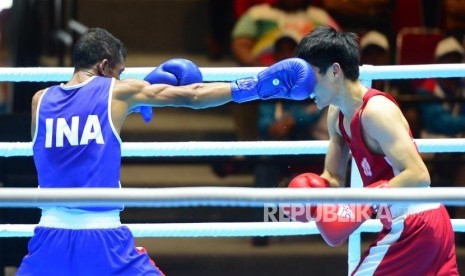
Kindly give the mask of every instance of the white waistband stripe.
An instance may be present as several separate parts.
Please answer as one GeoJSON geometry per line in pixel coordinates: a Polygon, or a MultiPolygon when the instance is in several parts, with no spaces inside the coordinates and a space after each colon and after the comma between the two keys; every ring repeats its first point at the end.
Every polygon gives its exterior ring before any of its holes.
{"type": "Polygon", "coordinates": [[[52,208],[47,208],[42,210],[42,215],[38,226],[47,227],[69,229],[99,229],[116,228],[121,226],[120,213],[118,210],[112,211],[105,211],[101,212],[80,210],[81,209],[73,209],[61,207],[54,207],[52,208]]]}

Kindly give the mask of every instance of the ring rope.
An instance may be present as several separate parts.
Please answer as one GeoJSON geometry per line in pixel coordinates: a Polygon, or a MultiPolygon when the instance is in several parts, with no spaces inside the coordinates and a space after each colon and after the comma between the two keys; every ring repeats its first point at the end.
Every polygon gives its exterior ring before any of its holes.
{"type": "Polygon", "coordinates": [[[465,187],[456,188],[450,187],[412,188],[369,189],[359,188],[346,188],[330,189],[324,188],[302,189],[236,187],[176,187],[174,188],[122,188],[118,189],[100,188],[55,188],[51,189],[23,188],[2,188],[0,195],[0,207],[10,208],[27,207],[44,207],[62,205],[71,207],[82,206],[105,206],[124,205],[128,207],[155,207],[160,208],[177,207],[215,206],[228,207],[264,207],[276,204],[356,203],[374,204],[385,203],[443,203],[447,205],[465,205],[465,187]]]}
{"type": "MultiPolygon", "coordinates": [[[[191,156],[242,156],[269,155],[292,155],[315,154],[325,154],[329,143],[326,139],[318,141],[259,141],[237,142],[124,142],[122,145],[122,157],[160,157],[191,156]]],[[[447,139],[415,139],[420,152],[424,153],[447,152],[465,152],[465,138],[449,138],[447,139]]],[[[32,142],[0,142],[0,156],[4,157],[21,156],[32,156],[32,142]]]]}
{"type": "MultiPolygon", "coordinates": [[[[172,223],[152,224],[148,223],[144,224],[125,224],[132,232],[135,237],[239,237],[262,236],[288,236],[309,235],[320,234],[314,222],[303,223],[299,222],[243,222],[239,223],[233,222],[231,223],[172,223]]],[[[0,238],[11,237],[32,237],[34,229],[37,225],[33,224],[0,224],[0,238]]],[[[379,232],[383,226],[378,219],[372,219],[364,222],[357,231],[360,232],[379,232]]],[[[465,220],[455,219],[451,219],[453,229],[457,232],[465,232],[465,220]]]]}
{"type": "MultiPolygon", "coordinates": [[[[237,223],[233,222],[231,223],[174,223],[152,224],[124,224],[130,228],[135,237],[218,237],[261,236],[306,235],[319,233],[314,222],[307,223],[291,222],[247,222],[237,223]]],[[[32,224],[17,224],[13,225],[0,225],[0,237],[29,237],[33,235],[33,230],[36,225],[32,224]]]]}
{"type": "MultiPolygon", "coordinates": [[[[465,75],[465,64],[431,64],[427,65],[392,65],[384,66],[362,65],[360,68],[360,80],[373,79],[397,79],[420,78],[443,77],[461,77],[465,75]]],[[[22,82],[33,81],[37,82],[54,81],[58,82],[62,81],[66,81],[70,79],[74,71],[72,67],[2,67],[0,70],[0,82],[22,82]]],[[[207,67],[200,68],[205,82],[220,81],[233,81],[239,78],[249,77],[257,74],[266,67],[219,67],[217,68],[207,67]]],[[[122,79],[127,78],[136,78],[143,79],[154,67],[132,67],[126,69],[121,76],[122,79]]]]}

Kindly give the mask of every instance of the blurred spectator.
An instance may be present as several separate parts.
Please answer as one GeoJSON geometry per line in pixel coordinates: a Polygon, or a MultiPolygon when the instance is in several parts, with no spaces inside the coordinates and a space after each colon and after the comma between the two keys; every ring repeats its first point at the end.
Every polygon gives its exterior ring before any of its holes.
{"type": "MultiPolygon", "coordinates": [[[[238,64],[242,66],[267,66],[271,63],[267,59],[272,53],[275,41],[283,32],[294,33],[301,37],[320,25],[330,25],[338,29],[338,25],[330,16],[330,15],[320,8],[312,6],[310,0],[276,0],[275,4],[264,3],[252,6],[239,18],[234,27],[232,33],[231,51],[238,64]]],[[[255,140],[259,138],[256,121],[257,115],[257,102],[233,106],[232,110],[237,129],[236,128],[238,140],[255,140]]]]}
{"type": "Polygon", "coordinates": [[[442,1],[444,13],[443,17],[444,23],[444,28],[447,33],[456,37],[460,41],[464,40],[465,30],[465,0],[445,0],[442,1]]]}
{"type": "Polygon", "coordinates": [[[321,0],[321,7],[331,14],[334,19],[347,30],[348,29],[355,32],[360,33],[373,29],[376,29],[389,34],[391,33],[393,21],[395,23],[394,12],[395,6],[400,2],[414,2],[411,0],[335,0],[321,0]]]}
{"type": "Polygon", "coordinates": [[[326,128],[325,112],[319,111],[314,104],[309,101],[295,102],[286,101],[284,102],[280,101],[274,102],[271,101],[260,103],[259,108],[259,116],[258,121],[261,138],[265,140],[281,140],[285,141],[296,140],[324,140],[328,139],[326,128]]]}
{"type": "MultiPolygon", "coordinates": [[[[409,79],[405,80],[386,80],[378,79],[372,81],[372,87],[378,90],[387,92],[398,99],[401,108],[410,126],[410,128],[414,137],[419,137],[420,129],[421,128],[417,105],[412,103],[411,101],[402,101],[402,96],[411,95],[416,93],[409,79]]],[[[377,66],[390,65],[392,64],[391,60],[393,59],[388,37],[378,31],[372,30],[361,36],[360,43],[360,56],[361,64],[367,64],[377,66]]]]}
{"type": "MultiPolygon", "coordinates": [[[[323,117],[324,112],[317,109],[315,105],[309,101],[281,101],[262,101],[259,103],[258,122],[258,127],[260,134],[260,138],[266,140],[323,140],[328,139],[326,125],[326,121],[323,117]]],[[[295,33],[289,32],[282,34],[276,41],[274,45],[272,54],[270,58],[266,60],[267,66],[284,59],[294,56],[295,49],[300,41],[301,37],[295,35],[295,33]]]]}
{"type": "Polygon", "coordinates": [[[287,31],[283,31],[276,39],[271,52],[264,54],[260,57],[258,62],[263,66],[269,66],[281,60],[295,56],[293,55],[297,46],[302,37],[299,33],[291,30],[287,31]]]}
{"type": "MultiPolygon", "coordinates": [[[[425,80],[418,90],[419,94],[427,97],[433,100],[420,104],[422,127],[421,138],[453,138],[464,137],[465,131],[465,87],[463,78],[439,78],[425,80]]],[[[463,153],[438,153],[430,155],[423,155],[428,161],[432,178],[432,184],[436,186],[465,186],[465,159],[463,153]]],[[[454,37],[448,37],[439,42],[435,51],[435,61],[439,64],[462,63],[464,56],[464,49],[454,37]]]]}
{"type": "MultiPolygon", "coordinates": [[[[390,65],[391,55],[389,41],[385,35],[377,31],[372,30],[363,35],[360,40],[360,60],[361,64],[373,65],[378,66],[386,65],[390,65]]],[[[373,80],[372,84],[372,88],[382,91],[389,91],[389,82],[385,80],[373,80]]]]}
{"type": "MultiPolygon", "coordinates": [[[[421,104],[422,122],[423,128],[422,137],[429,138],[462,137],[465,132],[465,105],[461,100],[465,95],[464,84],[462,78],[439,78],[435,79],[429,79],[424,81],[418,91],[420,94],[437,98],[442,100],[447,99],[451,101],[441,101],[421,104]]],[[[452,37],[448,37],[439,42],[436,48],[435,55],[435,60],[438,64],[461,63],[463,62],[464,49],[456,39],[452,37]]]]}
{"type": "Polygon", "coordinates": [[[263,66],[260,62],[260,56],[271,53],[275,42],[278,36],[283,32],[290,31],[298,33],[302,36],[308,33],[317,26],[322,25],[330,25],[338,29],[338,24],[323,9],[312,6],[310,0],[277,0],[275,4],[271,5],[267,3],[252,6],[240,17],[233,28],[232,37],[232,51],[239,64],[245,66],[263,66]]]}
{"type": "Polygon", "coordinates": [[[236,20],[252,6],[264,3],[273,4],[277,1],[275,0],[209,0],[208,3],[209,14],[210,16],[209,33],[207,40],[208,58],[211,60],[219,60],[230,54],[231,36],[231,32],[236,20]]]}
{"type": "Polygon", "coordinates": [[[278,1],[276,0],[234,0],[234,15],[236,19],[240,18],[249,8],[255,5],[266,3],[270,4],[274,4],[278,1]]]}

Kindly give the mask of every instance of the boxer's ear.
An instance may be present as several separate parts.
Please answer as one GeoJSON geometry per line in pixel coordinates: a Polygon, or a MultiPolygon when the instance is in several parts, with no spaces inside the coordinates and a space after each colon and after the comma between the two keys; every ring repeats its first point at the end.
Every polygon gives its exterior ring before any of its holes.
{"type": "Polygon", "coordinates": [[[98,71],[98,75],[101,76],[106,77],[110,75],[108,71],[108,61],[107,59],[103,59],[98,65],[97,67],[98,71]]]}

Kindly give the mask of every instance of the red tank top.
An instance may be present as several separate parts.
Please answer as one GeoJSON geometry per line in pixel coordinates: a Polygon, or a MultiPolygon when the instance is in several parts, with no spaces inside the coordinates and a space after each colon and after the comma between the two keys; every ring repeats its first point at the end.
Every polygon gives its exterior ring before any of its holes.
{"type": "MultiPolygon", "coordinates": [[[[369,100],[374,96],[380,95],[385,97],[392,101],[397,105],[396,101],[389,95],[380,91],[373,89],[371,89],[364,95],[362,105],[356,112],[350,123],[351,137],[350,139],[344,128],[343,123],[344,116],[341,111],[339,114],[339,128],[342,136],[349,146],[360,173],[364,186],[366,186],[380,180],[388,180],[394,177],[395,173],[388,160],[385,155],[377,154],[370,151],[363,138],[363,133],[361,121],[361,117],[365,107],[369,100]]],[[[410,135],[412,137],[411,132],[410,135]]]]}

